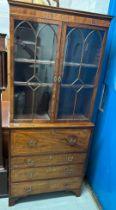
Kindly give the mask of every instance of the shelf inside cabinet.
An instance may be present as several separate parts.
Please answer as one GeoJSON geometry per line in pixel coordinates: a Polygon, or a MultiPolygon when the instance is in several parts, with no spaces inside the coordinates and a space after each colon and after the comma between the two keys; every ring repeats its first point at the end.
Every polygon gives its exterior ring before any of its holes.
{"type": "Polygon", "coordinates": [[[15,58],[15,62],[24,63],[31,63],[42,64],[46,65],[47,63],[48,65],[55,64],[55,61],[47,60],[43,60],[29,59],[15,58]]]}
{"type": "Polygon", "coordinates": [[[36,43],[31,41],[24,41],[22,40],[18,42],[16,40],[15,45],[19,46],[24,47],[27,45],[31,45],[35,47],[35,49],[41,49],[41,47],[40,46],[36,46],[36,43]]]}
{"type": "Polygon", "coordinates": [[[72,115],[62,115],[60,116],[59,114],[59,120],[58,118],[59,121],[68,120],[81,120],[85,121],[89,120],[87,117],[81,114],[75,114],[74,116],[72,115]]]}
{"type": "Polygon", "coordinates": [[[14,85],[17,86],[28,86],[26,85],[31,86],[36,86],[34,87],[38,86],[45,87],[47,86],[52,87],[53,84],[49,83],[45,83],[33,82],[22,82],[14,81],[14,85]]]}
{"type": "Polygon", "coordinates": [[[31,114],[25,114],[23,115],[15,115],[15,120],[18,120],[16,119],[21,120],[31,120],[35,119],[36,121],[36,119],[43,120],[50,120],[49,116],[47,115],[49,114],[40,114],[42,115],[38,114],[33,114],[33,118],[31,114]]]}
{"type": "Polygon", "coordinates": [[[64,66],[68,66],[79,67],[80,66],[85,67],[89,68],[87,67],[92,68],[97,68],[97,65],[93,64],[82,63],[68,62],[64,62],[64,64],[63,62],[64,66]]]}
{"type": "Polygon", "coordinates": [[[64,88],[72,88],[70,87],[79,88],[94,88],[95,86],[96,85],[84,84],[77,85],[69,84],[62,84],[60,85],[64,88]]]}
{"type": "MultiPolygon", "coordinates": [[[[22,45],[23,44],[30,45],[34,45],[35,47],[36,43],[32,41],[21,40],[20,42],[15,41],[15,44],[22,45]]],[[[36,48],[41,48],[38,46],[36,46],[36,48]]]]}

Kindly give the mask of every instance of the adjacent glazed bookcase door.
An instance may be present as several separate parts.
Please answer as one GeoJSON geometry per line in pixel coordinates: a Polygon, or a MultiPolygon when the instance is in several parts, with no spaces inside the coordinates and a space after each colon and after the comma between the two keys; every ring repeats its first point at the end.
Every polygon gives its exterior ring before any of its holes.
{"type": "Polygon", "coordinates": [[[51,114],[53,111],[52,100],[55,86],[54,79],[56,72],[56,59],[58,51],[57,49],[58,43],[58,34],[59,26],[51,23],[37,22],[25,20],[14,20],[14,119],[24,119],[51,120],[51,114]]]}
{"type": "Polygon", "coordinates": [[[96,87],[96,76],[99,68],[100,60],[104,37],[104,31],[98,29],[75,27],[67,27],[65,31],[66,34],[64,50],[64,57],[62,63],[62,70],[61,81],[59,87],[59,101],[57,111],[57,120],[90,120],[90,118],[92,111],[91,107],[93,94],[96,87]]]}

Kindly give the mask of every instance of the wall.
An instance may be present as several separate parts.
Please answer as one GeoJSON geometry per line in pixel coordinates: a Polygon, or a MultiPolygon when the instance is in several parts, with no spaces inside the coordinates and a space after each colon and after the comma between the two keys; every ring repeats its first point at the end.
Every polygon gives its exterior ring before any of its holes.
{"type": "Polygon", "coordinates": [[[110,0],[85,0],[84,1],[80,0],[60,0],[61,4],[62,7],[66,7],[67,9],[67,7],[73,9],[77,9],[79,10],[93,12],[98,13],[107,14],[108,7],[109,3],[110,0]]]}
{"type": "MultiPolygon", "coordinates": [[[[60,5],[65,8],[68,8],[80,10],[94,12],[98,13],[107,14],[108,7],[109,3],[110,0],[84,0],[86,1],[78,0],[60,0],[60,5]]],[[[7,1],[8,0],[0,0],[0,31],[1,33],[5,33],[9,34],[9,7],[7,1]]]]}
{"type": "Polygon", "coordinates": [[[108,36],[107,45],[106,49],[104,62],[103,69],[107,72],[104,81],[105,86],[106,84],[106,89],[107,93],[104,101],[104,108],[102,113],[99,109],[97,116],[96,125],[92,142],[88,166],[88,180],[91,185],[93,190],[97,196],[102,206],[102,210],[116,210],[116,130],[116,124],[115,119],[116,113],[116,0],[110,0],[109,14],[115,15],[115,17],[112,22],[108,36]]]}
{"type": "Polygon", "coordinates": [[[0,33],[7,33],[8,35],[9,31],[9,7],[7,1],[8,0],[0,0],[0,33]]]}

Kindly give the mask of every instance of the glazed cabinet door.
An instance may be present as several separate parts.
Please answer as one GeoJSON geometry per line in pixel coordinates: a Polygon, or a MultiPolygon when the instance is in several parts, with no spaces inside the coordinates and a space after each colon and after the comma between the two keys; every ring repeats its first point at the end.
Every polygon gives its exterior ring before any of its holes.
{"type": "Polygon", "coordinates": [[[14,101],[13,105],[14,107],[13,111],[14,119],[19,120],[23,119],[32,120],[51,120],[54,109],[53,98],[54,98],[56,82],[54,81],[57,73],[58,51],[59,40],[58,36],[59,32],[59,25],[50,22],[46,23],[46,21],[39,22],[26,20],[21,20],[15,19],[14,22],[14,76],[13,74],[14,80],[13,88],[14,90],[14,101]]]}
{"type": "Polygon", "coordinates": [[[94,101],[97,84],[97,79],[100,66],[102,52],[103,50],[103,45],[105,38],[105,31],[95,28],[65,26],[64,29],[65,36],[62,40],[64,43],[64,47],[63,51],[64,55],[62,55],[62,62],[60,74],[59,79],[58,105],[57,110],[57,114],[56,118],[59,120],[90,120],[92,112],[92,108],[94,101]]]}

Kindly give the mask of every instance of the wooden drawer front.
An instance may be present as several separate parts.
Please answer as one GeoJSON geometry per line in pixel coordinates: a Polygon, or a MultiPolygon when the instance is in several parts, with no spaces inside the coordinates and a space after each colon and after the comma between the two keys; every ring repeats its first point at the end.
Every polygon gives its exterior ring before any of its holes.
{"type": "Polygon", "coordinates": [[[90,129],[42,129],[44,130],[28,131],[15,131],[12,133],[11,142],[11,155],[13,156],[17,156],[35,154],[43,154],[47,153],[51,154],[52,151],[52,153],[73,152],[78,152],[78,151],[82,152],[86,152],[88,147],[89,139],[91,131],[90,129]]]}
{"type": "Polygon", "coordinates": [[[71,153],[67,154],[60,154],[56,155],[58,154],[50,155],[41,155],[29,157],[17,157],[11,158],[11,166],[12,170],[14,167],[14,169],[19,168],[27,168],[44,166],[59,165],[71,164],[74,163],[72,164],[80,163],[84,163],[86,158],[86,153],[71,153]]]}
{"type": "Polygon", "coordinates": [[[55,178],[71,177],[78,176],[82,176],[83,174],[84,165],[83,164],[79,164],[77,165],[60,166],[56,166],[52,167],[51,166],[47,167],[34,168],[28,169],[15,169],[11,170],[11,182],[29,181],[32,180],[46,179],[55,178]]]}
{"type": "Polygon", "coordinates": [[[22,196],[35,194],[49,192],[59,191],[75,189],[80,189],[82,183],[82,179],[78,177],[75,177],[71,178],[60,179],[48,180],[44,180],[31,182],[13,183],[12,182],[11,189],[11,196],[22,196]]]}

